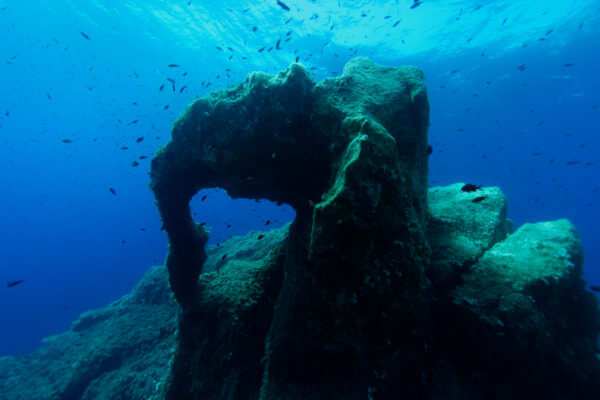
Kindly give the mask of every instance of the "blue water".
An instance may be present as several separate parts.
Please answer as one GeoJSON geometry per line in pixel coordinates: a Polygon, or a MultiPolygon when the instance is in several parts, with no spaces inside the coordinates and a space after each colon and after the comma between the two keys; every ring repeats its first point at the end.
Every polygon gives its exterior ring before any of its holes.
{"type": "MultiPolygon", "coordinates": [[[[426,1],[412,10],[413,0],[383,1],[325,1],[285,0],[291,11],[284,10],[273,1],[65,1],[12,1],[0,1],[0,77],[0,188],[0,256],[0,355],[19,355],[36,349],[43,337],[67,330],[75,317],[85,310],[106,305],[129,291],[151,265],[163,264],[167,242],[148,185],[151,153],[168,141],[172,123],[188,102],[214,89],[241,81],[250,70],[273,72],[286,68],[298,55],[318,80],[340,73],[343,66],[352,56],[365,55],[386,65],[415,64],[425,70],[431,105],[430,142],[435,150],[430,159],[430,179],[432,186],[460,182],[500,186],[509,199],[509,216],[518,224],[567,217],[577,226],[586,251],[585,276],[590,283],[600,284],[599,215],[600,177],[600,1],[426,1]],[[22,284],[6,289],[4,282],[25,279],[22,284]],[[281,38],[280,49],[270,49],[281,38]],[[167,79],[175,80],[175,92],[167,79]]],[[[262,201],[229,199],[225,193],[209,189],[194,199],[195,218],[211,227],[211,244],[250,230],[280,225],[293,218],[293,209],[262,201]]]]}

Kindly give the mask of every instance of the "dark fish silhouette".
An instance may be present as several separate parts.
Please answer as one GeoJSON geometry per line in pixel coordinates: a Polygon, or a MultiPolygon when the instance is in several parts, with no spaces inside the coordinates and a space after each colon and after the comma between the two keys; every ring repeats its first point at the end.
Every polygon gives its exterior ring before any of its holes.
{"type": "Polygon", "coordinates": [[[132,167],[136,167],[140,164],[136,161],[133,161],[132,163],[132,167]]]}
{"type": "Polygon", "coordinates": [[[520,71],[522,71],[526,70],[527,66],[526,64],[523,64],[518,67],[516,68],[520,71]]]}
{"type": "Polygon", "coordinates": [[[162,91],[163,90],[165,85],[163,84],[159,87],[159,91],[162,91]]]}
{"type": "Polygon", "coordinates": [[[66,143],[72,143],[72,140],[70,139],[62,139],[61,142],[66,143]]]}
{"type": "Polygon", "coordinates": [[[421,5],[422,3],[422,2],[418,0],[414,0],[413,6],[412,4],[410,8],[411,9],[413,9],[421,5]]]}
{"type": "Polygon", "coordinates": [[[85,33],[84,32],[80,32],[80,33],[85,39],[90,40],[91,40],[89,36],[85,33]]]}
{"type": "Polygon", "coordinates": [[[168,67],[171,68],[175,68],[180,67],[180,65],[176,64],[169,64],[168,67]]]}
{"type": "Polygon", "coordinates": [[[144,137],[139,137],[136,139],[136,143],[139,143],[143,141],[144,139],[144,137]]]}
{"type": "Polygon", "coordinates": [[[26,280],[22,279],[20,280],[10,281],[6,283],[6,287],[8,288],[16,286],[24,282],[26,280]]]}
{"type": "Polygon", "coordinates": [[[207,197],[207,195],[203,195],[201,199],[201,201],[204,201],[207,197]]]}
{"type": "Polygon", "coordinates": [[[595,292],[600,292],[600,286],[596,285],[589,285],[589,289],[595,292]]]}
{"type": "Polygon", "coordinates": [[[488,197],[486,196],[479,196],[471,200],[474,203],[478,203],[482,201],[488,197]]]}
{"type": "Polygon", "coordinates": [[[260,240],[266,236],[263,234],[262,234],[258,236],[257,239],[258,240],[260,240]]]}
{"type": "Polygon", "coordinates": [[[114,195],[116,195],[116,193],[115,189],[111,187],[110,189],[109,187],[109,191],[114,195]]]}
{"type": "Polygon", "coordinates": [[[290,9],[286,4],[279,0],[277,0],[277,5],[278,5],[283,9],[287,11],[290,11],[290,9]]]}
{"type": "Polygon", "coordinates": [[[481,185],[476,185],[468,183],[461,187],[461,190],[465,192],[473,192],[477,190],[481,190],[481,185]]]}
{"type": "Polygon", "coordinates": [[[188,87],[186,86],[182,86],[179,91],[179,93],[181,93],[188,87]]]}

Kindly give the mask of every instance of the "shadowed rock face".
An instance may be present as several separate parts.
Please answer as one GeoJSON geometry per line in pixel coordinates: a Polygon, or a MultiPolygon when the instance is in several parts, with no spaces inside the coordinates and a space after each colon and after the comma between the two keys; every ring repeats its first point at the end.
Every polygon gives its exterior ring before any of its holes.
{"type": "MultiPolygon", "coordinates": [[[[223,187],[233,197],[264,198],[293,205],[297,214],[278,264],[282,268],[275,309],[264,320],[268,333],[264,339],[264,372],[260,388],[261,398],[332,398],[390,391],[374,371],[397,372],[398,383],[411,382],[410,390],[416,390],[421,374],[419,342],[423,341],[425,266],[430,256],[424,233],[426,217],[428,103],[421,70],[413,67],[393,68],[379,66],[365,58],[357,58],[346,65],[343,75],[316,84],[301,65],[295,64],[275,76],[254,72],[239,86],[216,92],[191,104],[174,126],[172,140],[155,155],[152,164],[152,185],[170,242],[167,264],[173,293],[184,309],[179,338],[180,343],[188,343],[174,363],[193,369],[190,353],[208,350],[191,344],[192,327],[203,310],[204,298],[198,279],[205,257],[204,245],[209,234],[191,219],[188,203],[194,194],[203,187],[223,187]]],[[[172,396],[177,396],[199,383],[192,378],[180,382],[174,377],[172,396]]]]}

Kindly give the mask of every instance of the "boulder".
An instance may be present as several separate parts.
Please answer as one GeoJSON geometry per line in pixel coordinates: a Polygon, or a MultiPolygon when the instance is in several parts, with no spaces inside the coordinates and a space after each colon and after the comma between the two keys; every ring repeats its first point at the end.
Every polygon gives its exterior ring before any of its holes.
{"type": "Polygon", "coordinates": [[[453,365],[469,377],[469,384],[486,398],[506,399],[535,397],[593,399],[600,393],[599,366],[595,352],[600,322],[596,297],[585,290],[585,283],[582,278],[583,251],[572,223],[563,220],[526,224],[502,241],[497,243],[478,260],[463,277],[462,283],[449,294],[450,303],[439,314],[444,331],[437,345],[453,359],[453,365]]]}
{"type": "Polygon", "coordinates": [[[427,236],[432,252],[432,262],[427,271],[428,276],[432,281],[436,296],[441,297],[459,283],[461,275],[465,272],[489,249],[496,243],[504,239],[510,231],[507,221],[507,200],[498,187],[484,187],[473,192],[466,192],[461,190],[465,183],[458,183],[446,186],[429,188],[428,199],[429,210],[428,215],[427,236]],[[483,197],[482,201],[473,201],[483,197]]]}

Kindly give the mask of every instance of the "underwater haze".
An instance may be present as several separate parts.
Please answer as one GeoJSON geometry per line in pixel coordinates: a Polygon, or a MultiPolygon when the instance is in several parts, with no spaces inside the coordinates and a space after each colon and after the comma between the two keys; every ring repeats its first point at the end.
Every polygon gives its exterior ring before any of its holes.
{"type": "MultiPolygon", "coordinates": [[[[431,107],[429,141],[433,148],[429,165],[431,186],[461,182],[500,187],[509,200],[509,215],[517,227],[525,222],[569,218],[578,229],[586,254],[583,273],[590,285],[600,285],[600,150],[600,3],[596,0],[551,1],[452,1],[444,0],[350,1],[344,0],[192,1],[14,1],[0,1],[0,22],[4,34],[0,46],[0,162],[2,194],[0,198],[0,316],[0,355],[19,355],[36,350],[44,337],[65,331],[80,312],[105,305],[129,292],[151,266],[163,264],[168,244],[149,186],[150,161],[154,152],[169,140],[172,124],[190,101],[213,90],[242,81],[250,71],[278,72],[296,61],[306,66],[317,80],[341,74],[343,65],[354,56],[367,56],[384,66],[415,65],[424,69],[431,107]]],[[[293,208],[264,201],[233,199],[217,188],[199,192],[193,201],[194,217],[212,229],[209,244],[216,244],[234,235],[281,226],[294,218],[293,208]]]]}

